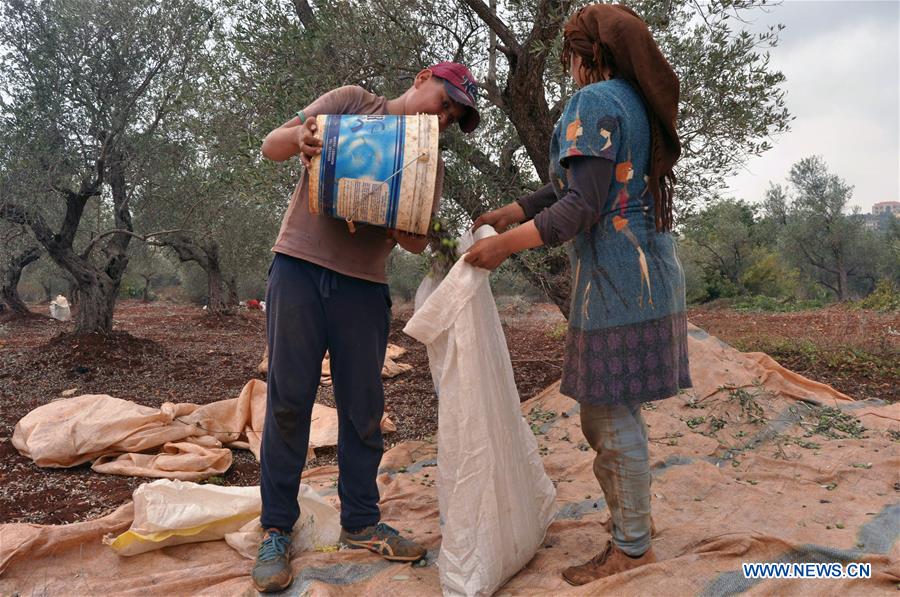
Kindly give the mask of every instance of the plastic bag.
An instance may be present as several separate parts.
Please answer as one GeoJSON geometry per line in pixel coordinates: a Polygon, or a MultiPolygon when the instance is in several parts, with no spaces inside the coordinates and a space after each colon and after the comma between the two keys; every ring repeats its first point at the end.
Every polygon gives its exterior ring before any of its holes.
{"type": "MultiPolygon", "coordinates": [[[[471,266],[460,259],[436,288],[436,279],[426,278],[416,295],[416,311],[403,331],[426,344],[435,385],[439,390],[438,454],[438,495],[441,520],[442,542],[438,563],[442,588],[446,594],[490,595],[527,564],[541,545],[547,528],[555,515],[555,489],[544,470],[533,433],[522,416],[507,347],[488,281],[489,271],[471,266]]],[[[465,251],[478,239],[496,234],[491,227],[481,227],[474,236],[470,232],[459,240],[460,251],[465,251]]]]}
{"type": "MultiPolygon", "coordinates": [[[[295,553],[303,551],[326,551],[338,547],[340,532],[340,514],[333,506],[320,496],[309,485],[301,484],[298,499],[300,506],[300,517],[294,527],[292,535],[292,548],[295,553]]],[[[228,544],[246,558],[255,559],[263,533],[258,517],[246,523],[236,532],[226,534],[224,538],[228,544]]]]}
{"type": "MultiPolygon", "coordinates": [[[[174,545],[224,539],[245,557],[253,558],[262,535],[259,526],[261,503],[259,487],[225,487],[162,479],[138,487],[134,493],[134,520],[129,530],[116,537],[107,536],[103,541],[120,555],[130,556],[174,545]]],[[[294,530],[294,549],[302,551],[336,544],[340,534],[339,513],[310,487],[302,484],[298,496],[302,515],[294,530]]]]}
{"type": "Polygon", "coordinates": [[[61,321],[68,321],[71,317],[70,306],[65,296],[61,295],[58,295],[50,304],[50,314],[52,318],[61,321]]]}

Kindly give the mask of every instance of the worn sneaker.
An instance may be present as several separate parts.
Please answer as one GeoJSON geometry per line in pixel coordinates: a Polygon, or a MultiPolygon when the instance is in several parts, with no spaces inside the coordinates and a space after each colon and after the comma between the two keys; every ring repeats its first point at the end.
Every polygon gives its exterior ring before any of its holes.
{"type": "Polygon", "coordinates": [[[651,548],[640,557],[632,558],[622,551],[610,540],[602,552],[584,564],[567,568],[562,573],[563,578],[571,585],[578,586],[644,565],[656,562],[656,557],[651,548]]]}
{"type": "Polygon", "coordinates": [[[412,541],[401,536],[398,531],[382,522],[353,533],[343,528],[340,535],[340,543],[354,549],[367,549],[391,561],[418,561],[426,556],[427,550],[423,547],[412,541]]]}
{"type": "Polygon", "coordinates": [[[257,590],[264,593],[281,591],[289,586],[293,579],[290,562],[291,535],[275,528],[266,529],[264,538],[260,544],[258,554],[251,575],[252,583],[257,590]]]}

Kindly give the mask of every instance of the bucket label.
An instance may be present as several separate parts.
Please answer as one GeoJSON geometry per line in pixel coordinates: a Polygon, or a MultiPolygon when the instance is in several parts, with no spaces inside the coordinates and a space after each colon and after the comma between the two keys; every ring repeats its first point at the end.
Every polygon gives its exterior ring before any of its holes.
{"type": "Polygon", "coordinates": [[[388,221],[389,186],[383,183],[357,179],[343,178],[338,181],[338,191],[337,212],[346,219],[358,222],[380,223],[388,221]]]}
{"type": "Polygon", "coordinates": [[[321,173],[319,180],[319,201],[322,212],[330,216],[391,227],[396,227],[401,177],[397,174],[403,167],[405,132],[405,119],[380,115],[329,116],[324,132],[321,173]],[[352,207],[349,211],[344,206],[352,207]]]}

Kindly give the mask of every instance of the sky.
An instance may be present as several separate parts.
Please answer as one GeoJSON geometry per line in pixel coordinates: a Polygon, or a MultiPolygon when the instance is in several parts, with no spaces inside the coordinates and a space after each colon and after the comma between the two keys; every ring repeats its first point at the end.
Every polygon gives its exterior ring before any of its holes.
{"type": "Polygon", "coordinates": [[[792,164],[809,155],[821,155],[832,172],[854,187],[851,203],[867,214],[873,204],[882,201],[900,201],[900,4],[900,0],[786,0],[767,14],[759,12],[748,26],[753,31],[779,22],[785,25],[778,46],[771,50],[771,65],[785,74],[786,105],[794,118],[790,131],[773,139],[773,148],[759,157],[749,160],[742,171],[727,180],[728,187],[736,197],[756,202],[761,200],[770,182],[784,184],[792,164]]]}

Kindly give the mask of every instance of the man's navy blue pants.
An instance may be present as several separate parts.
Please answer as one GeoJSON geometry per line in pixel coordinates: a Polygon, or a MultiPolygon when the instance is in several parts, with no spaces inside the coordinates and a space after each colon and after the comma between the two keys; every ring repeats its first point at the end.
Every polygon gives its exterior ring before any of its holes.
{"type": "Polygon", "coordinates": [[[328,349],[339,425],[337,455],[339,470],[338,491],[341,503],[341,525],[352,531],[376,524],[380,521],[379,495],[375,477],[384,451],[380,425],[384,408],[384,395],[381,375],[389,333],[391,300],[387,285],[346,276],[303,260],[276,253],[269,274],[266,299],[268,353],[267,408],[261,447],[262,528],[292,529],[299,516],[298,491],[308,447],[312,410],[319,384],[323,357],[328,349]]]}

